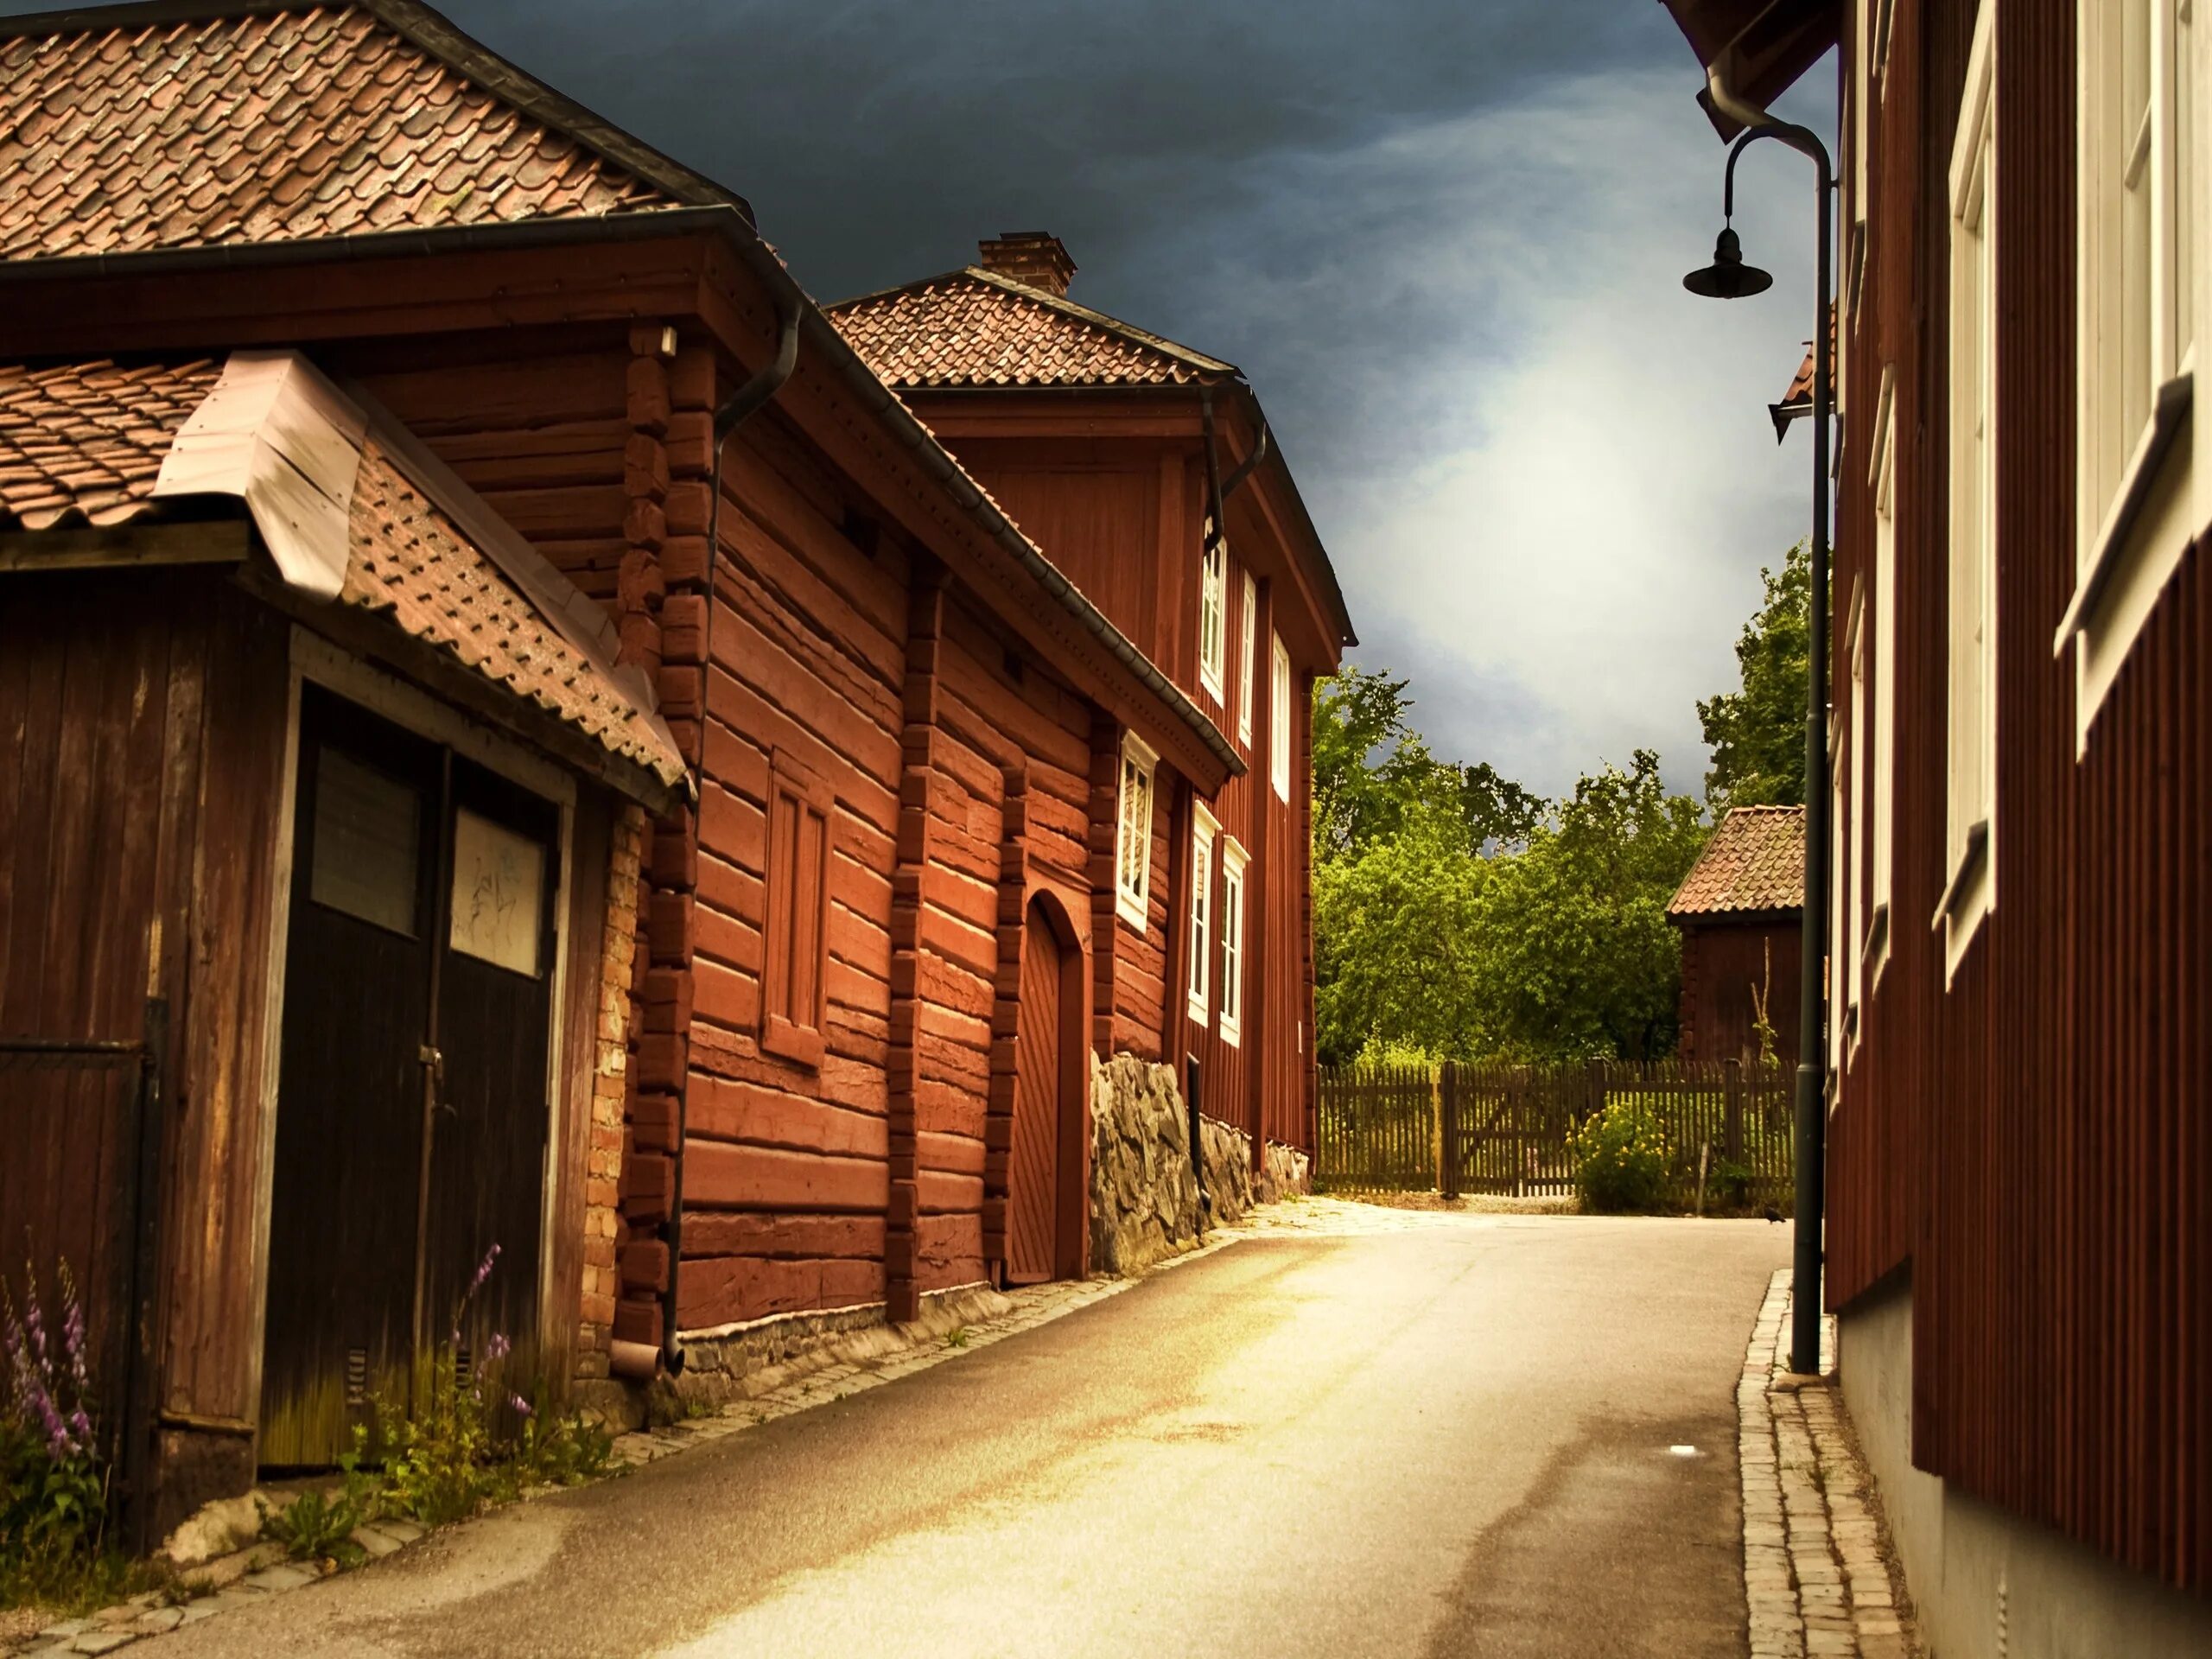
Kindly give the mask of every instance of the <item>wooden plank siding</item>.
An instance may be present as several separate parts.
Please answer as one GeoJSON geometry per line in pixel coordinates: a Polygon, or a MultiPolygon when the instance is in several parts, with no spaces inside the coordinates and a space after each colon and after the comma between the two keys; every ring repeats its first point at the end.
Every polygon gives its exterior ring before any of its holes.
{"type": "Polygon", "coordinates": [[[1840,475],[1837,651],[1850,592],[1873,554],[1868,461],[1880,377],[1893,367],[1897,453],[1896,771],[1891,957],[1862,1011],[1861,1039],[1839,1081],[1831,1126],[1828,1300],[1840,1308],[1907,1274],[1913,1294],[1913,1458],[1922,1468],[2176,1586],[2212,1588],[2212,1396],[2200,1381],[2212,1351],[2212,1138],[2202,1122],[2212,994],[2204,959],[2207,810],[2212,810],[2212,609],[2198,544],[2160,597],[2077,756],[2075,662],[2050,647],[2075,582],[2075,9],[2069,0],[2028,0],[1996,8],[1997,903],[1947,988],[1942,936],[1926,926],[1945,882],[1948,170],[1974,20],[1971,6],[1897,0],[1885,94],[1873,121],[1866,295],[1843,331],[1849,399],[1840,475]]]}
{"type": "Polygon", "coordinates": [[[1681,941],[1679,1052],[1682,1059],[1698,1061],[1751,1060],[1758,1046],[1756,1032],[1762,1000],[1771,1033],[1773,1056],[1788,1072],[1797,1065],[1802,937],[1797,916],[1790,915],[1752,914],[1678,921],[1681,941]]]}
{"type": "MultiPolygon", "coordinates": [[[[1248,855],[1244,938],[1246,1000],[1238,1042],[1221,1039],[1219,933],[1211,940],[1207,1017],[1187,1017],[1190,827],[1187,787],[1162,785],[1157,795],[1154,848],[1152,912],[1145,931],[1115,921],[1116,947],[1099,995],[1113,1014],[1096,1046],[1170,1061],[1183,1078],[1186,1057],[1198,1060],[1205,1110],[1251,1135],[1255,1160],[1267,1140],[1311,1150],[1317,1098],[1313,1043],[1310,868],[1310,696],[1314,677],[1334,671],[1338,652],[1314,645],[1328,632],[1303,595],[1283,606],[1293,561],[1256,480],[1229,504],[1224,679],[1218,696],[1199,677],[1198,630],[1205,480],[1196,402],[1186,396],[1171,408],[1180,419],[1130,415],[1103,423],[1107,436],[1071,436],[1051,404],[965,393],[938,402],[914,395],[924,418],[948,431],[962,459],[1064,571],[1155,660],[1234,744],[1249,771],[1227,781],[1205,804],[1248,855]],[[1271,639],[1279,631],[1294,654],[1291,799],[1275,798],[1269,776],[1271,639]],[[1252,737],[1237,737],[1247,572],[1257,588],[1252,737]],[[1162,1046],[1163,1017],[1176,1037],[1162,1046]]],[[[1210,868],[1217,911],[1222,868],[1218,845],[1210,868]]],[[[1109,892],[1099,914],[1114,916],[1109,892]]]]}

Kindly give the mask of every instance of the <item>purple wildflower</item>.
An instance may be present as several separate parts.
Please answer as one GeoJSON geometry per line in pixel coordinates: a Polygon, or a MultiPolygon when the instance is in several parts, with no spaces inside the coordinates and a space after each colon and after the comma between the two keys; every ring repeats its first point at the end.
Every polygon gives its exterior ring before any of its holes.
{"type": "Polygon", "coordinates": [[[495,1242],[489,1248],[475,1273],[470,1287],[471,1294],[486,1281],[501,1251],[501,1246],[495,1242]]]}
{"type": "Polygon", "coordinates": [[[486,1340],[483,1355],[483,1363],[489,1364],[505,1358],[512,1351],[512,1342],[505,1333],[494,1333],[486,1340]]]}
{"type": "Polygon", "coordinates": [[[534,1416],[534,1409],[531,1404],[518,1394],[512,1394],[510,1399],[510,1406],[520,1416],[526,1419],[534,1416]]]}
{"type": "Polygon", "coordinates": [[[65,1263],[60,1275],[64,1300],[65,1315],[62,1338],[64,1351],[73,1382],[80,1395],[90,1388],[85,1313],[72,1277],[65,1263]]]}

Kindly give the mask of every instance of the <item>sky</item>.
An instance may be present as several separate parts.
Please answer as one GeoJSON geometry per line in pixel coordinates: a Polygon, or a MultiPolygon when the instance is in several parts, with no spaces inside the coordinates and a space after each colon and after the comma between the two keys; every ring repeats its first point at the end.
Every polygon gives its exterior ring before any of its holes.
{"type": "MultiPolygon", "coordinates": [[[[744,195],[803,284],[826,302],[967,264],[979,238],[1037,228],[1059,235],[1079,267],[1071,297],[1239,365],[1258,393],[1334,562],[1361,643],[1351,660],[1410,679],[1416,724],[1443,757],[1489,763],[1550,795],[1598,764],[1655,747],[1674,786],[1700,790],[1706,765],[1694,702],[1735,684],[1732,642],[1760,596],[1758,572],[1805,531],[1812,484],[1806,434],[1777,448],[1766,412],[1798,365],[1814,314],[1810,168],[1777,143],[1755,146],[1741,165],[1737,221],[1748,257],[1777,275],[1768,296],[1725,305],[1688,296],[1680,276],[1711,257],[1726,152],[1695,103],[1698,66],[1655,0],[446,0],[457,24],[579,101],[744,195]]],[[[1832,134],[1833,72],[1824,64],[1778,109],[1832,134]]]]}

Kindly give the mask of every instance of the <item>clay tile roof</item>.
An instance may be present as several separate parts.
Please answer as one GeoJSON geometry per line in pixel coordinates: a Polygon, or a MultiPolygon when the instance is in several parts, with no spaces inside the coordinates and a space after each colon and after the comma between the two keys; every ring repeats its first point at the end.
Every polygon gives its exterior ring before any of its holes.
{"type": "Polygon", "coordinates": [[[448,651],[468,668],[568,723],[672,785],[684,775],[685,765],[664,733],[546,620],[489,558],[418,488],[372,435],[364,442],[351,509],[351,555],[340,602],[388,615],[406,633],[448,651]]]}
{"type": "Polygon", "coordinates": [[[0,529],[15,524],[34,531],[74,521],[105,527],[125,523],[151,508],[155,480],[179,428],[213,388],[220,372],[219,361],[200,359],[125,368],[105,359],[32,369],[15,365],[0,365],[0,529]]]}
{"type": "Polygon", "coordinates": [[[136,9],[71,16],[61,32],[0,36],[0,257],[21,260],[436,228],[544,217],[596,216],[680,205],[678,199],[580,143],[572,132],[528,114],[510,96],[528,79],[454,33],[434,12],[378,0],[373,4],[276,10],[242,4],[238,16],[179,21],[136,9]],[[379,11],[404,20],[423,38],[461,42],[440,56],[385,22],[379,11]],[[499,96],[473,81],[456,61],[500,84],[499,96]]]}
{"type": "Polygon", "coordinates": [[[1667,907],[1669,917],[1704,917],[1750,912],[1796,912],[1802,909],[1804,881],[1804,810],[1795,805],[1732,808],[1718,827],[1667,907]]]}
{"type": "Polygon", "coordinates": [[[900,389],[931,388],[1120,385],[1161,386],[1210,381],[1236,376],[1236,367],[1051,294],[974,266],[828,307],[829,315],[869,366],[889,385],[900,389]]]}
{"type": "MultiPolygon", "coordinates": [[[[504,569],[416,481],[372,431],[360,442],[347,518],[345,574],[337,602],[387,616],[405,633],[449,652],[469,669],[674,786],[687,770],[664,726],[618,684],[614,673],[573,641],[524,590],[531,584],[556,611],[575,594],[564,579],[524,549],[505,556],[529,564],[519,576],[504,569]]],[[[103,360],[32,369],[0,364],[0,531],[41,531],[79,521],[106,528],[173,505],[175,496],[154,497],[154,486],[176,436],[223,378],[223,362],[200,359],[130,367],[103,360]]]]}

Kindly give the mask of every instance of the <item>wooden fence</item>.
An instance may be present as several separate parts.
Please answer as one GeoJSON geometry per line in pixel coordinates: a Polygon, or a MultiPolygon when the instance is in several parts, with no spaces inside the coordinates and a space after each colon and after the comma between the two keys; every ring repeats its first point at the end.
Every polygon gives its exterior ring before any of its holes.
{"type": "Polygon", "coordinates": [[[1345,1192],[1426,1192],[1538,1198],[1573,1196],[1577,1187],[1568,1135],[1612,1102],[1636,1099],[1658,1120],[1669,1151],[1664,1203],[1681,1210],[1790,1211],[1794,1190],[1791,1081],[1787,1073],[1744,1069],[1738,1061],[1634,1063],[1593,1061],[1538,1065],[1447,1063],[1441,1066],[1345,1066],[1322,1069],[1315,1178],[1321,1189],[1345,1192]]]}

